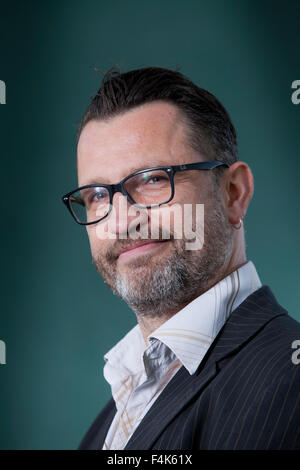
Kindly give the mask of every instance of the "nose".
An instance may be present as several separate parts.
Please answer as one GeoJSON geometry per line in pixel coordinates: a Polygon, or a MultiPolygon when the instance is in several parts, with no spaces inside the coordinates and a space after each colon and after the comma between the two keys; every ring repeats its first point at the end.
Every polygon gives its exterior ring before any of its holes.
{"type": "Polygon", "coordinates": [[[116,191],[114,194],[112,204],[112,211],[109,218],[109,229],[112,234],[116,235],[116,237],[121,239],[132,238],[138,238],[136,234],[141,230],[141,226],[146,226],[148,219],[147,209],[138,208],[129,201],[127,196],[120,191],[116,191]]]}
{"type": "Polygon", "coordinates": [[[110,230],[115,234],[119,236],[122,235],[126,235],[128,231],[128,213],[130,206],[130,204],[126,196],[121,193],[122,192],[116,191],[113,197],[112,206],[113,204],[112,212],[110,216],[110,230]]]}

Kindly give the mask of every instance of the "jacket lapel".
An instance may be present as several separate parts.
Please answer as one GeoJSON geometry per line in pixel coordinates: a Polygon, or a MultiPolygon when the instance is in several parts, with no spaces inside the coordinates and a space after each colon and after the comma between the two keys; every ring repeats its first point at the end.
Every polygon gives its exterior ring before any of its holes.
{"type": "Polygon", "coordinates": [[[191,376],[185,368],[181,367],[170,382],[165,388],[154,403],[137,428],[126,445],[125,450],[145,450],[151,448],[153,444],[163,430],[169,423],[193,397],[199,391],[216,375],[216,366],[212,364],[211,367],[207,368],[199,378],[194,374],[191,376]]]}
{"type": "Polygon", "coordinates": [[[210,347],[195,374],[191,375],[182,366],[156,400],[135,431],[126,445],[125,450],[141,450],[150,449],[161,433],[172,420],[188,403],[192,398],[203,390],[217,374],[222,367],[222,360],[237,351],[254,336],[270,321],[276,317],[288,313],[277,302],[269,287],[263,286],[253,293],[233,312],[213,343],[210,347]]]}

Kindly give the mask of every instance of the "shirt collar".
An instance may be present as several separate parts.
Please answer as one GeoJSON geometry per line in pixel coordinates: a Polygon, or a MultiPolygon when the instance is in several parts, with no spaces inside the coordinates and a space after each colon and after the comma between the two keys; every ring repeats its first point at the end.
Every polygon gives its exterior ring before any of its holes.
{"type": "Polygon", "coordinates": [[[135,375],[144,372],[143,354],[147,346],[146,345],[142,334],[139,325],[137,324],[111,349],[103,356],[106,363],[104,367],[104,376],[110,385],[116,381],[120,382],[127,379],[128,375],[135,375]]]}
{"type": "Polygon", "coordinates": [[[249,261],[227,276],[210,289],[195,299],[185,307],[155,330],[148,338],[151,343],[158,341],[162,342],[170,348],[188,371],[192,375],[196,370],[210,346],[230,315],[247,297],[261,286],[261,283],[255,268],[252,262],[249,261]]]}

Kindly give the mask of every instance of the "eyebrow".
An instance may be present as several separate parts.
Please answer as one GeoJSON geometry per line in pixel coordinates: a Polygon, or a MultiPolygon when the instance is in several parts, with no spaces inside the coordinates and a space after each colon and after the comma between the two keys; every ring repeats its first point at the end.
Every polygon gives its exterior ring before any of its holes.
{"type": "MultiPolygon", "coordinates": [[[[172,166],[172,164],[168,165],[165,164],[157,161],[151,161],[146,165],[140,165],[129,167],[126,174],[120,181],[131,174],[137,171],[158,167],[172,166]]],[[[112,183],[110,182],[101,181],[100,182],[101,178],[94,178],[89,180],[83,185],[84,184],[80,185],[83,186],[94,184],[102,185],[109,184],[116,184],[117,182],[112,183]]]]}

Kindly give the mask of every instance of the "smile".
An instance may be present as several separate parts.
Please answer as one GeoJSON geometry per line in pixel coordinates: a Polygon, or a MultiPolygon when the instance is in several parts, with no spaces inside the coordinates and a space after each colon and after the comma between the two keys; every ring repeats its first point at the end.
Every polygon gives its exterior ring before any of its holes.
{"type": "Polygon", "coordinates": [[[160,241],[154,242],[152,241],[148,242],[148,241],[131,246],[122,251],[119,256],[119,259],[124,259],[124,260],[135,256],[139,256],[156,250],[166,244],[170,240],[166,240],[164,241],[160,241]]]}

